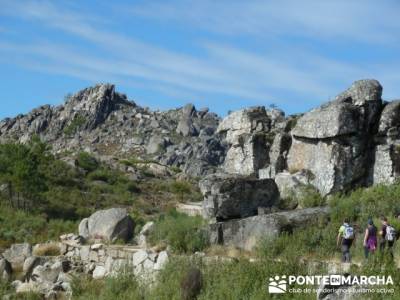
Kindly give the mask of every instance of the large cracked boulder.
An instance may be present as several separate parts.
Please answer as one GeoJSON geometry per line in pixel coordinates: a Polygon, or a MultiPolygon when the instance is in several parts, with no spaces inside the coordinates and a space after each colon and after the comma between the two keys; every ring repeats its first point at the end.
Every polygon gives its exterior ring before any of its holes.
{"type": "Polygon", "coordinates": [[[269,131],[271,126],[271,120],[264,107],[253,107],[233,112],[228,115],[218,126],[217,132],[225,136],[226,141],[229,145],[229,149],[227,153],[223,167],[225,172],[235,174],[249,175],[256,174],[259,169],[265,166],[268,162],[268,154],[269,146],[267,142],[266,135],[269,131]]]}
{"type": "Polygon", "coordinates": [[[311,208],[261,215],[236,220],[232,220],[225,222],[220,222],[209,225],[210,240],[211,244],[221,244],[227,246],[231,246],[250,251],[254,248],[261,239],[266,238],[273,238],[284,232],[290,232],[294,229],[300,227],[305,227],[320,221],[328,216],[329,210],[327,207],[318,207],[316,208],[311,208]]]}
{"type": "Polygon", "coordinates": [[[387,103],[382,111],[379,122],[378,135],[379,136],[398,137],[399,133],[400,121],[400,100],[394,100],[394,101],[387,103]]]}
{"type": "Polygon", "coordinates": [[[279,191],[281,200],[285,204],[284,207],[288,209],[294,209],[301,204],[301,200],[305,198],[308,194],[312,187],[310,187],[310,181],[313,179],[310,174],[303,170],[293,174],[291,174],[288,172],[282,172],[277,174],[274,179],[279,191]]]}
{"type": "Polygon", "coordinates": [[[298,121],[295,128],[292,130],[292,134],[297,137],[313,139],[324,139],[347,135],[356,133],[359,128],[359,112],[357,107],[351,103],[331,102],[326,104],[307,113],[302,117],[298,121]]]}
{"type": "Polygon", "coordinates": [[[6,250],[3,254],[4,258],[11,264],[13,270],[22,270],[25,259],[32,256],[32,247],[30,244],[26,243],[23,243],[19,244],[12,244],[10,248],[6,250]]]}
{"type": "Polygon", "coordinates": [[[149,140],[146,150],[148,154],[154,154],[159,152],[165,149],[165,148],[168,144],[168,141],[163,138],[162,136],[156,135],[152,135],[149,140]]]}
{"type": "Polygon", "coordinates": [[[134,230],[134,223],[133,219],[129,216],[126,209],[122,208],[110,208],[112,209],[98,211],[93,214],[88,218],[82,220],[79,226],[79,234],[86,239],[102,239],[106,241],[114,241],[120,239],[126,242],[132,238],[134,230]]]}
{"type": "Polygon", "coordinates": [[[204,197],[203,206],[203,213],[206,218],[215,218],[218,220],[226,220],[236,218],[241,218],[256,215],[259,207],[267,208],[277,205],[279,201],[279,192],[275,182],[271,179],[264,179],[260,180],[254,177],[236,175],[220,174],[215,174],[205,177],[199,184],[201,191],[204,197]]]}
{"type": "Polygon", "coordinates": [[[377,80],[361,80],[355,82],[350,88],[338,96],[332,101],[303,115],[298,121],[291,133],[293,138],[287,161],[288,169],[292,173],[302,170],[307,170],[313,174],[314,178],[311,182],[323,196],[339,191],[350,189],[357,185],[364,184],[368,175],[371,158],[371,150],[373,139],[374,129],[378,121],[382,105],[381,95],[383,89],[377,80]]]}
{"type": "Polygon", "coordinates": [[[52,263],[48,262],[43,265],[38,265],[33,269],[31,277],[32,277],[32,281],[40,282],[41,283],[45,282],[54,283],[56,282],[59,275],[62,271],[62,264],[60,261],[56,261],[58,262],[52,263]]]}
{"type": "Polygon", "coordinates": [[[372,180],[374,184],[391,184],[395,183],[400,176],[400,140],[388,144],[378,145],[375,148],[375,154],[373,168],[373,176],[372,180]]]}
{"type": "Polygon", "coordinates": [[[193,121],[193,117],[198,114],[197,113],[196,109],[193,104],[187,104],[182,108],[181,112],[181,116],[176,129],[176,132],[181,135],[186,137],[189,136],[193,136],[197,134],[198,134],[198,132],[193,121]]]}
{"type": "Polygon", "coordinates": [[[375,138],[376,144],[375,149],[374,162],[372,172],[372,184],[393,184],[400,175],[400,99],[386,104],[381,114],[377,134],[375,138]]]}

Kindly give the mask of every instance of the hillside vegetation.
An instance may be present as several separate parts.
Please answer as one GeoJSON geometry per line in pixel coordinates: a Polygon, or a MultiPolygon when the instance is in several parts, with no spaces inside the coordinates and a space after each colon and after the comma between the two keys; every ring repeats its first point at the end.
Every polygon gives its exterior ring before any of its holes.
{"type": "MultiPolygon", "coordinates": [[[[158,221],[160,228],[154,236],[159,236],[161,231],[166,236],[176,234],[171,241],[180,245],[174,249],[176,254],[162,273],[157,284],[152,289],[142,289],[133,275],[126,274],[118,278],[110,278],[104,282],[100,282],[89,279],[81,281],[74,286],[77,299],[181,299],[181,282],[190,268],[197,267],[203,272],[203,287],[197,299],[261,299],[278,299],[267,292],[267,284],[269,277],[286,274],[290,275],[325,274],[328,262],[339,262],[340,254],[336,247],[336,239],[337,231],[344,217],[350,217],[357,230],[358,240],[352,252],[354,260],[357,264],[353,265],[351,270],[352,274],[367,275],[391,275],[393,279],[395,294],[385,295],[385,299],[398,299],[400,290],[400,273],[396,270],[400,253],[398,247],[395,248],[395,261],[392,261],[387,253],[377,253],[365,262],[362,255],[362,235],[368,217],[374,217],[378,226],[378,216],[383,214],[391,217],[391,223],[400,230],[400,223],[392,217],[398,207],[397,200],[400,190],[400,184],[389,186],[379,186],[357,190],[348,195],[336,195],[328,202],[332,208],[329,223],[309,228],[296,230],[291,234],[284,234],[273,240],[266,240],[260,241],[258,249],[253,253],[235,252],[235,257],[230,260],[219,259],[206,263],[193,253],[200,248],[192,247],[193,239],[186,240],[186,235],[177,232],[193,232],[196,223],[201,228],[200,222],[186,220],[182,221],[185,217],[175,213],[170,214],[158,221]],[[187,255],[178,255],[183,246],[187,255]]],[[[279,295],[279,299],[314,299],[315,295],[305,294],[289,294],[279,295]]],[[[384,299],[378,294],[371,294],[369,299],[384,299]]],[[[219,254],[227,255],[230,249],[219,249],[219,254]]],[[[205,249],[206,253],[213,249],[205,249]]]]}
{"type": "Polygon", "coordinates": [[[146,169],[145,165],[137,168],[140,178],[132,178],[130,174],[119,170],[106,163],[101,162],[87,152],[57,154],[52,154],[50,147],[36,139],[27,144],[9,143],[0,145],[0,247],[4,248],[12,243],[27,241],[32,243],[49,240],[58,240],[59,234],[76,231],[79,220],[100,209],[115,206],[127,207],[138,225],[138,229],[147,219],[156,218],[160,214],[174,207],[175,203],[183,200],[197,200],[199,196],[198,188],[193,182],[182,180],[176,180],[173,176],[161,179],[146,169]]]}
{"type": "MultiPolygon", "coordinates": [[[[202,231],[205,224],[199,219],[172,212],[161,215],[156,220],[156,226],[150,240],[156,244],[164,241],[172,246],[172,250],[175,254],[165,270],[161,272],[158,283],[151,289],[142,287],[133,274],[123,274],[116,278],[109,278],[104,281],[97,281],[90,278],[79,279],[74,282],[74,299],[181,299],[181,282],[188,270],[194,267],[200,268],[203,275],[203,287],[198,299],[268,299],[267,284],[268,277],[285,274],[290,275],[324,274],[327,265],[322,262],[338,262],[340,254],[336,248],[335,241],[337,231],[344,217],[349,217],[357,229],[359,238],[352,252],[354,260],[362,266],[353,265],[351,273],[366,275],[393,275],[395,294],[385,296],[385,299],[398,299],[400,288],[400,275],[397,271],[397,264],[400,253],[397,246],[395,250],[395,261],[393,262],[386,253],[374,255],[366,262],[362,256],[361,236],[368,218],[373,217],[378,225],[378,217],[382,214],[391,217],[391,221],[400,231],[400,223],[392,217],[398,208],[397,198],[400,191],[400,183],[389,186],[377,186],[366,189],[359,189],[347,195],[336,195],[328,201],[331,208],[330,221],[310,228],[296,230],[291,234],[284,234],[273,240],[260,241],[258,249],[252,253],[236,252],[232,260],[217,260],[206,263],[193,253],[199,251],[213,252],[203,240],[202,231]],[[311,269],[312,262],[320,262],[319,268],[311,269]],[[249,255],[253,260],[249,260],[249,255]]],[[[25,212],[14,212],[14,218],[31,222],[38,234],[57,234],[68,227],[65,221],[61,225],[54,221],[50,221],[49,226],[54,232],[43,232],[42,224],[35,217],[25,212]]],[[[310,295],[287,294],[279,295],[279,299],[310,299],[310,295]]],[[[227,255],[229,249],[219,249],[219,255],[227,255]]],[[[371,299],[382,299],[380,295],[371,295],[371,299]]],[[[34,236],[35,232],[32,232],[32,238],[40,239],[44,236],[34,236]]],[[[3,210],[4,216],[12,211],[3,210]]],[[[16,228],[12,224],[9,228],[16,228]]]]}

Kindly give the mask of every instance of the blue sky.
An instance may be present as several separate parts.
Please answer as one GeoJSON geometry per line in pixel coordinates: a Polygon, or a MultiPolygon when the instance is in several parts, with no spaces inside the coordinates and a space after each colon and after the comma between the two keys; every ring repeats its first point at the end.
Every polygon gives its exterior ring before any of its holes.
{"type": "Polygon", "coordinates": [[[68,0],[48,1],[0,0],[0,77],[1,99],[0,118],[26,112],[42,104],[62,104],[65,95],[99,82],[115,83],[118,91],[125,93],[138,104],[156,109],[176,108],[190,102],[200,108],[205,106],[222,115],[245,106],[275,104],[288,113],[304,112],[333,97],[358,79],[375,78],[384,86],[384,99],[400,98],[400,1],[338,0],[334,1],[306,0],[259,1],[209,0],[187,1],[172,0],[136,1],[78,1],[68,0]]]}

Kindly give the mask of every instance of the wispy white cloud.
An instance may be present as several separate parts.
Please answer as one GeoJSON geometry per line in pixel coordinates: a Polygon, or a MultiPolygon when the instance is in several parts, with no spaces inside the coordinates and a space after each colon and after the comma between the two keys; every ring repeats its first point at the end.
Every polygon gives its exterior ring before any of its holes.
{"type": "MultiPolygon", "coordinates": [[[[315,102],[336,94],[338,85],[350,84],[349,80],[384,74],[384,79],[394,87],[393,82],[398,79],[394,66],[387,62],[379,66],[358,64],[327,56],[310,49],[285,45],[281,48],[271,42],[261,49],[245,49],[240,45],[229,40],[195,39],[190,42],[201,50],[201,54],[189,54],[146,42],[133,36],[127,36],[102,23],[102,16],[92,15],[49,1],[0,1],[2,7],[1,14],[31,22],[67,34],[77,41],[71,45],[44,37],[27,40],[0,42],[0,53],[13,58],[21,66],[53,74],[61,74],[91,81],[112,81],[160,92],[169,96],[195,98],[199,95],[213,94],[258,101],[262,103],[290,103],[279,95],[283,92],[298,94],[315,102]],[[89,49],[80,46],[80,41],[89,44],[89,49]]],[[[321,1],[268,1],[231,2],[206,0],[202,1],[153,2],[124,9],[129,13],[153,18],[183,22],[189,26],[196,26],[215,33],[247,35],[257,40],[269,35],[275,37],[289,35],[298,35],[316,38],[334,38],[355,39],[365,42],[381,41],[387,43],[398,39],[393,30],[400,29],[400,25],[390,19],[371,19],[374,5],[367,1],[362,6],[358,0],[350,3],[341,0],[333,2],[321,1]],[[339,17],[347,21],[338,22],[339,17]]],[[[383,4],[382,13],[393,15],[383,4]]]]}
{"type": "Polygon", "coordinates": [[[249,1],[214,1],[210,0],[196,1],[174,0],[172,1],[152,1],[126,7],[124,11],[139,16],[155,19],[161,21],[172,21],[189,23],[200,28],[215,32],[234,35],[246,35],[250,34],[263,37],[268,36],[308,36],[329,39],[338,39],[342,38],[370,42],[399,42],[399,37],[397,33],[400,28],[400,23],[396,20],[400,7],[400,2],[393,0],[380,1],[368,0],[355,0],[351,1],[343,0],[329,1],[307,0],[300,1],[294,0],[268,1],[257,0],[249,1]]]}

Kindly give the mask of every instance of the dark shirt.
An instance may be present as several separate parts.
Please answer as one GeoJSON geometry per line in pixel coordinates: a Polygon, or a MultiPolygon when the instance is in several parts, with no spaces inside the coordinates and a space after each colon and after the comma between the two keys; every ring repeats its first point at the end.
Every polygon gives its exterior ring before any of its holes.
{"type": "Polygon", "coordinates": [[[368,226],[368,238],[372,237],[377,235],[377,227],[375,226],[368,226]]]}
{"type": "Polygon", "coordinates": [[[342,245],[345,245],[350,247],[352,245],[353,241],[353,239],[347,239],[343,238],[342,243],[342,245]]]}
{"type": "Polygon", "coordinates": [[[387,225],[383,225],[381,230],[382,232],[382,238],[385,242],[386,236],[386,231],[387,225]]]}

